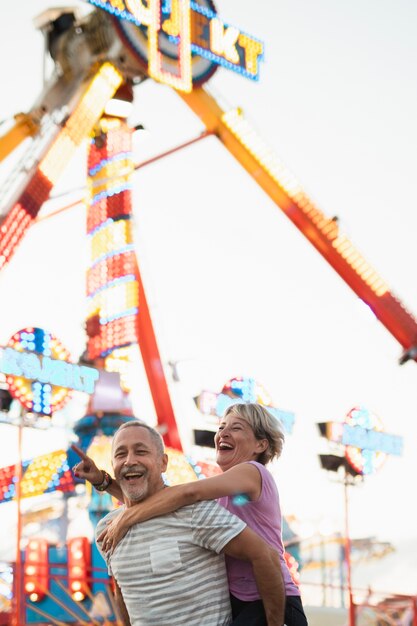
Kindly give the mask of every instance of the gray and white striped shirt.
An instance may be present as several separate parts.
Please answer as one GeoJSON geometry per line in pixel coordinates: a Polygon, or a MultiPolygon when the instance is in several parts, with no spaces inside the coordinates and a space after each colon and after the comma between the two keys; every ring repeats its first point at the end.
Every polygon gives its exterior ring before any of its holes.
{"type": "MultiPolygon", "coordinates": [[[[102,553],[112,574],[120,587],[132,626],[227,626],[231,621],[228,584],[223,555],[219,554],[229,541],[242,532],[246,524],[213,501],[204,501],[180,509],[175,512],[132,526],[109,558],[102,553]]],[[[96,530],[96,537],[103,530],[107,521],[119,513],[121,509],[116,509],[100,521],[96,530]]]]}

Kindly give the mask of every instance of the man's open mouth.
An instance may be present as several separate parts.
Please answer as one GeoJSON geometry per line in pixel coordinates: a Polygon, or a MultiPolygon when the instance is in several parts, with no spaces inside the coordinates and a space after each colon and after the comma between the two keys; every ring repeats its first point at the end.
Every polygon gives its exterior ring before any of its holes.
{"type": "Polygon", "coordinates": [[[122,478],[128,481],[129,481],[141,478],[144,474],[144,472],[136,471],[135,472],[131,471],[133,472],[128,472],[125,474],[124,474],[122,478]]]}

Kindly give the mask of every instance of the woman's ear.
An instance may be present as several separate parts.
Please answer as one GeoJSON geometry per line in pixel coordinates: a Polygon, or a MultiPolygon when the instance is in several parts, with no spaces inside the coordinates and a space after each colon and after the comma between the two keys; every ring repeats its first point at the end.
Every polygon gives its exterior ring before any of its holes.
{"type": "Polygon", "coordinates": [[[258,445],[259,453],[265,452],[269,446],[269,443],[267,439],[260,439],[262,440],[258,440],[258,445]]]}

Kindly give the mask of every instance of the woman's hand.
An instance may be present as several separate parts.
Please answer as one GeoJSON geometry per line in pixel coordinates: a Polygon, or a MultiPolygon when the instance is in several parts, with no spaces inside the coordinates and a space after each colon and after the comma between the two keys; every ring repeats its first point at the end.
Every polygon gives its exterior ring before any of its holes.
{"type": "Polygon", "coordinates": [[[112,554],[115,548],[128,531],[132,523],[129,524],[128,511],[125,510],[114,518],[100,534],[97,538],[98,543],[100,543],[104,552],[112,554]]]}
{"type": "Polygon", "coordinates": [[[96,465],[92,459],[88,456],[77,446],[74,443],[71,448],[82,460],[72,468],[75,476],[81,478],[85,479],[93,485],[100,485],[103,481],[103,472],[96,465]]]}

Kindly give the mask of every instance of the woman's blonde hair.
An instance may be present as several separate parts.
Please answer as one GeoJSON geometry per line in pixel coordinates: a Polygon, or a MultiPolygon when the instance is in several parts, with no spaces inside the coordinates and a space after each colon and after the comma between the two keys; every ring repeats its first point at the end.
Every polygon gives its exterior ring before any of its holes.
{"type": "Polygon", "coordinates": [[[257,460],[261,464],[266,465],[275,458],[278,458],[281,454],[285,437],[282,425],[264,406],[254,403],[239,403],[229,406],[226,410],[224,416],[234,415],[245,420],[250,426],[257,440],[265,439],[269,442],[266,450],[260,454],[257,460]]]}

